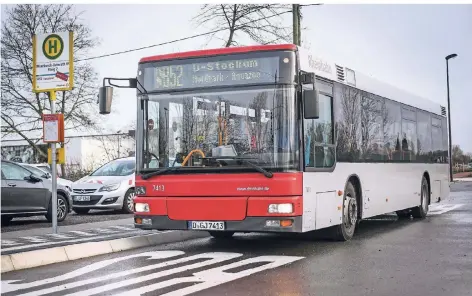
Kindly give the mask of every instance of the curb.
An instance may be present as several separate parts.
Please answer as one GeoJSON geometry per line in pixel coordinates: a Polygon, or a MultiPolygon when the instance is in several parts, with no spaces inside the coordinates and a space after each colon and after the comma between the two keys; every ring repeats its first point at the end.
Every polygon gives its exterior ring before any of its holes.
{"type": "Polygon", "coordinates": [[[63,262],[71,261],[79,259],[128,250],[168,243],[182,241],[197,238],[201,238],[210,236],[205,232],[175,231],[167,231],[149,235],[129,237],[103,241],[82,243],[44,249],[23,252],[1,256],[1,273],[25,269],[63,262]],[[164,235],[174,233],[177,237],[173,235],[164,235]]]}

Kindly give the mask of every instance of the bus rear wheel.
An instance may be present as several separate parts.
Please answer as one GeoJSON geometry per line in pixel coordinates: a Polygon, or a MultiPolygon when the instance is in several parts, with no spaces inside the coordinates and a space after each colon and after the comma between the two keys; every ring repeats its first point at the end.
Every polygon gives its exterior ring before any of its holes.
{"type": "Polygon", "coordinates": [[[222,231],[209,231],[209,234],[214,238],[218,239],[222,239],[231,238],[234,234],[234,232],[222,231]]]}
{"type": "Polygon", "coordinates": [[[421,219],[425,218],[427,214],[429,209],[430,191],[427,179],[423,176],[422,180],[421,189],[421,203],[418,207],[413,208],[411,213],[414,218],[418,218],[421,219]]]}
{"type": "Polygon", "coordinates": [[[356,191],[354,185],[350,182],[348,182],[343,198],[342,215],[342,223],[334,227],[333,232],[333,238],[338,241],[347,241],[352,239],[356,227],[358,223],[359,210],[358,205],[358,201],[356,191]]]}

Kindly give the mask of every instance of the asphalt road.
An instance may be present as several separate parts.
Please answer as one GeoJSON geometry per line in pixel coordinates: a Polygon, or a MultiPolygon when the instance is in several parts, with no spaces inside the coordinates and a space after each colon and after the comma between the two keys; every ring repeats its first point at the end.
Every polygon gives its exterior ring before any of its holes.
{"type": "Polygon", "coordinates": [[[472,295],[472,183],[455,184],[450,198],[433,209],[430,216],[423,220],[399,220],[394,216],[385,216],[362,222],[352,241],[343,243],[314,239],[310,236],[300,237],[274,235],[240,234],[229,240],[219,240],[204,238],[123,252],[21,271],[2,274],[2,295],[211,295],[282,295],[286,296],[319,295],[354,295],[463,296],[472,295]]]}
{"type": "MultiPolygon", "coordinates": [[[[84,215],[78,215],[73,211],[69,213],[69,214],[63,222],[58,223],[59,226],[72,225],[87,223],[97,222],[121,219],[131,218],[134,216],[131,214],[124,214],[117,211],[113,211],[91,210],[88,214],[84,215]]],[[[52,224],[48,222],[44,216],[33,216],[35,217],[15,218],[11,221],[9,225],[2,225],[1,230],[2,233],[6,232],[26,230],[38,228],[50,228],[52,224]]]]}

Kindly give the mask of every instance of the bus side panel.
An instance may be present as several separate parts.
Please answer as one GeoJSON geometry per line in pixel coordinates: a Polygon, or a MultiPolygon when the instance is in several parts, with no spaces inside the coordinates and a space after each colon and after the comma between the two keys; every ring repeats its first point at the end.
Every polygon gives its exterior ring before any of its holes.
{"type": "MultiPolygon", "coordinates": [[[[325,193],[343,191],[346,183],[350,176],[358,176],[360,180],[363,200],[361,205],[362,209],[362,218],[367,218],[413,207],[420,205],[421,180],[425,170],[430,176],[431,188],[436,180],[441,183],[441,199],[447,198],[449,192],[447,164],[393,163],[337,163],[334,172],[303,172],[303,232],[340,224],[341,211],[337,208],[342,205],[342,198],[335,194],[331,201],[325,193]],[[326,222],[331,220],[331,224],[326,222]]],[[[437,201],[432,197],[431,203],[437,201]]]]}
{"type": "Polygon", "coordinates": [[[332,173],[324,172],[303,172],[303,207],[302,230],[304,232],[340,224],[341,211],[339,208],[342,204],[342,196],[337,195],[337,190],[344,190],[345,181],[348,175],[342,176],[342,172],[336,170],[332,173]]]}

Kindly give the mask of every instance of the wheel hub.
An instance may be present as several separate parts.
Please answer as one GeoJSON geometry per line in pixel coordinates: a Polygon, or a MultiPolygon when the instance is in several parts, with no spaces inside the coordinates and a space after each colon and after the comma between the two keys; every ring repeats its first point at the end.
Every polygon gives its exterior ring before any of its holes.
{"type": "Polygon", "coordinates": [[[350,227],[356,224],[357,220],[357,203],[355,198],[347,197],[346,196],[344,209],[345,221],[346,226],[350,227]]]}

